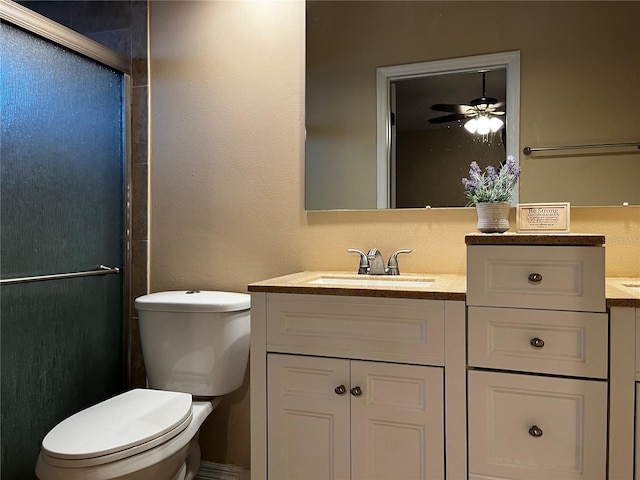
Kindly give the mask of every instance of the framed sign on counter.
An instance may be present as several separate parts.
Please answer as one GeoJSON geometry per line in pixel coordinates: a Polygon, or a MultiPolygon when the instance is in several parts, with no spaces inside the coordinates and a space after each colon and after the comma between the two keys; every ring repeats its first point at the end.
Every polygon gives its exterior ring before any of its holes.
{"type": "Polygon", "coordinates": [[[569,233],[570,229],[570,202],[564,203],[538,203],[518,204],[516,215],[516,229],[517,233],[569,233]]]}

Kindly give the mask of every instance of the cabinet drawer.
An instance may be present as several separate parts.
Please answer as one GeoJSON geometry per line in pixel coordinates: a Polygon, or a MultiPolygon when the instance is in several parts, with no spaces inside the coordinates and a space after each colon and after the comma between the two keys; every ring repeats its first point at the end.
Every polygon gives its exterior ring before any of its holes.
{"type": "Polygon", "coordinates": [[[468,375],[469,384],[469,479],[483,479],[510,478],[543,480],[606,479],[607,384],[602,381],[541,377],[479,371],[470,371],[468,375]]]}
{"type": "Polygon", "coordinates": [[[269,294],[267,298],[267,351],[410,363],[439,366],[444,364],[444,301],[437,301],[409,299],[281,294],[269,294]]]}
{"type": "Polygon", "coordinates": [[[605,292],[605,255],[603,247],[559,246],[504,246],[470,245],[467,249],[467,301],[468,305],[604,312],[606,311],[605,292]]]}
{"type": "Polygon", "coordinates": [[[500,369],[607,379],[608,369],[608,316],[604,313],[572,312],[482,307],[468,307],[468,353],[470,366],[500,369]]]}

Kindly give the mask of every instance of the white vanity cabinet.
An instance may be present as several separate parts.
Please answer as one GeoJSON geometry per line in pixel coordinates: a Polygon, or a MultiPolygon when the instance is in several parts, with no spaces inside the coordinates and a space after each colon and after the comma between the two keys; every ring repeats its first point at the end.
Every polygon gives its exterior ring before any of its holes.
{"type": "Polygon", "coordinates": [[[608,318],[605,299],[604,250],[603,246],[547,245],[472,245],[467,246],[468,395],[469,479],[534,479],[538,480],[603,479],[607,477],[608,358],[608,318]]]}
{"type": "Polygon", "coordinates": [[[610,393],[609,462],[609,480],[615,480],[629,478],[640,480],[640,307],[635,308],[622,304],[610,308],[611,335],[612,348],[611,353],[610,393]],[[635,421],[630,420],[635,417],[635,421]]]}
{"type": "Polygon", "coordinates": [[[350,480],[457,479],[466,477],[466,436],[464,326],[465,302],[405,298],[252,292],[251,410],[252,418],[252,478],[275,480],[330,479],[350,480]],[[451,357],[451,367],[447,368],[447,357],[451,357]],[[445,458],[453,464],[448,469],[445,458]]]}

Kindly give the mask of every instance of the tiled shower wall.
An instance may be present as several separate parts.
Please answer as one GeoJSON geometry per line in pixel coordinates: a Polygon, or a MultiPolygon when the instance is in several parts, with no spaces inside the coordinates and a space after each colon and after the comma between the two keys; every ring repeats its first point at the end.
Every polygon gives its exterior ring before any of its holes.
{"type": "Polygon", "coordinates": [[[131,59],[132,104],[131,109],[131,155],[129,159],[129,170],[131,227],[128,265],[123,266],[129,271],[128,290],[125,294],[125,302],[129,303],[128,318],[124,318],[125,348],[127,369],[125,375],[128,388],[145,386],[145,372],[139,339],[138,319],[133,304],[135,298],[147,292],[148,210],[148,100],[149,96],[147,60],[147,26],[148,6],[146,0],[100,0],[20,1],[18,3],[52,20],[76,31],[131,59]]]}

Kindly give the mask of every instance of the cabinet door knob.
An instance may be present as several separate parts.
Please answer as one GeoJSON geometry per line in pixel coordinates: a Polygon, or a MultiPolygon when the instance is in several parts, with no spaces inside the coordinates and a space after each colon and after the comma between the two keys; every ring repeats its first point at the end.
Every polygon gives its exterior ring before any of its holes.
{"type": "Polygon", "coordinates": [[[535,348],[540,348],[544,347],[545,343],[542,339],[535,337],[530,339],[530,345],[535,348]]]}
{"type": "Polygon", "coordinates": [[[528,279],[530,282],[537,283],[541,282],[543,277],[542,276],[541,274],[537,273],[531,273],[528,275],[528,279]]]}
{"type": "Polygon", "coordinates": [[[334,392],[338,395],[343,395],[346,393],[346,389],[345,385],[340,385],[336,387],[335,386],[334,392]]]}
{"type": "Polygon", "coordinates": [[[543,435],[543,431],[538,426],[534,425],[530,427],[530,428],[528,431],[531,436],[536,437],[540,437],[543,435]]]}
{"type": "Polygon", "coordinates": [[[350,389],[350,393],[354,396],[358,397],[362,395],[363,392],[359,386],[356,386],[350,389]]]}

